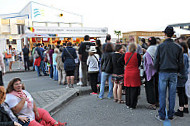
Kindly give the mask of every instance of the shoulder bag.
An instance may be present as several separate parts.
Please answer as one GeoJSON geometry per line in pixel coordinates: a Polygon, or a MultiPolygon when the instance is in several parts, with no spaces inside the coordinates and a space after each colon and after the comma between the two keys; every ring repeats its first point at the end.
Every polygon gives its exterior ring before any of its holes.
{"type": "Polygon", "coordinates": [[[74,60],[76,64],[79,63],[78,59],[77,58],[75,59],[74,58],[70,53],[67,49],[68,48],[65,48],[68,53],[72,59],[74,59],[74,60]]]}
{"type": "Polygon", "coordinates": [[[125,65],[126,67],[132,57],[134,53],[135,52],[133,52],[125,65]]]}

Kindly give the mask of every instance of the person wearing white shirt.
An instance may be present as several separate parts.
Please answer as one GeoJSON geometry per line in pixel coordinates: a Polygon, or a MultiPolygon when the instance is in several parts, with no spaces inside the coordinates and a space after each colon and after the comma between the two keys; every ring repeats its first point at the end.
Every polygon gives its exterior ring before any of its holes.
{"type": "Polygon", "coordinates": [[[90,84],[93,92],[90,94],[95,95],[93,94],[97,95],[97,85],[98,79],[99,67],[98,62],[99,64],[99,56],[98,54],[94,54],[97,52],[96,47],[97,46],[90,46],[88,59],[87,60],[88,72],[90,84]]]}

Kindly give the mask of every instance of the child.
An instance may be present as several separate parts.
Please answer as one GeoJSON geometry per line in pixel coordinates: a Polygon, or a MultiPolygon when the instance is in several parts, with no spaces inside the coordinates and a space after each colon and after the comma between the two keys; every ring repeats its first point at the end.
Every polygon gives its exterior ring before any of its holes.
{"type": "Polygon", "coordinates": [[[180,44],[183,49],[184,66],[184,68],[180,73],[178,77],[177,88],[178,95],[179,99],[179,108],[175,114],[177,116],[183,117],[183,113],[189,113],[188,108],[188,97],[186,96],[185,89],[185,83],[187,82],[188,78],[188,70],[189,66],[188,61],[188,50],[187,46],[185,42],[184,42],[180,43],[180,44]]]}
{"type": "Polygon", "coordinates": [[[97,85],[98,79],[99,67],[98,62],[99,62],[98,58],[99,60],[99,55],[94,53],[98,52],[97,51],[95,46],[90,46],[88,60],[87,58],[88,71],[89,79],[91,87],[93,92],[92,91],[91,95],[97,95],[97,85]]]}

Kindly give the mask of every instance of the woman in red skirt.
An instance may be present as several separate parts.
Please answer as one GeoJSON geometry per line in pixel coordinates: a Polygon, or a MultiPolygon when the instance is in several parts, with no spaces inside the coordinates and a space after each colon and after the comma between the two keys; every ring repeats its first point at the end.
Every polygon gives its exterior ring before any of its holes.
{"type": "Polygon", "coordinates": [[[124,58],[125,62],[125,66],[124,79],[124,85],[126,88],[126,104],[128,108],[135,109],[137,104],[139,92],[141,83],[139,67],[141,63],[141,58],[140,54],[136,53],[136,51],[137,45],[134,43],[130,43],[129,46],[129,52],[126,53],[124,58]]]}

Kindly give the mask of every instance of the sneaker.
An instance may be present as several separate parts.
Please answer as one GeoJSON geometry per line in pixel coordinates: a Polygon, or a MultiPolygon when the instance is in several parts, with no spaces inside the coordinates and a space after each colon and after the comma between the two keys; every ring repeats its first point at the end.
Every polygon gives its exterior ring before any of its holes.
{"type": "Polygon", "coordinates": [[[77,83],[77,86],[81,86],[82,84],[82,82],[81,81],[77,83]]]}
{"type": "Polygon", "coordinates": [[[70,88],[68,84],[66,87],[67,89],[70,88]]]}
{"type": "Polygon", "coordinates": [[[166,118],[162,118],[158,115],[155,115],[155,118],[160,121],[164,121],[165,119],[166,118]]]}
{"type": "Polygon", "coordinates": [[[186,108],[184,107],[183,113],[189,113],[189,112],[188,108],[186,108]]]}
{"type": "Polygon", "coordinates": [[[169,120],[173,120],[177,118],[174,116],[172,117],[168,117],[169,120]]]}
{"type": "Polygon", "coordinates": [[[100,100],[103,100],[103,98],[101,98],[98,96],[96,97],[100,100]]]}
{"type": "Polygon", "coordinates": [[[91,93],[89,94],[91,95],[97,95],[97,93],[93,92],[91,93]]]}
{"type": "Polygon", "coordinates": [[[178,109],[176,113],[175,111],[175,115],[181,117],[183,117],[183,111],[181,111],[178,109]]]}
{"type": "Polygon", "coordinates": [[[128,109],[131,107],[127,106],[127,110],[128,109]]]}

